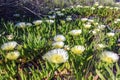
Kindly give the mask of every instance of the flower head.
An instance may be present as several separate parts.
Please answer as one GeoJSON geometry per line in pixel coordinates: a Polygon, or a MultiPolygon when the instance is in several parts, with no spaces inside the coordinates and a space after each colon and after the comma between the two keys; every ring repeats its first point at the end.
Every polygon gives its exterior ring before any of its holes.
{"type": "Polygon", "coordinates": [[[100,25],[97,27],[101,30],[105,29],[106,26],[104,25],[100,25]]]}
{"type": "Polygon", "coordinates": [[[96,35],[99,31],[100,33],[100,29],[97,28],[92,31],[93,35],[96,35]]]}
{"type": "Polygon", "coordinates": [[[108,32],[110,33],[107,33],[108,38],[109,37],[112,37],[116,34],[112,32],[108,32]]]}
{"type": "Polygon", "coordinates": [[[17,42],[13,41],[9,41],[11,42],[4,43],[1,47],[2,50],[6,50],[9,51],[7,50],[12,50],[17,46],[17,42]]]}
{"type": "Polygon", "coordinates": [[[44,56],[43,54],[43,59],[45,59],[49,61],[50,62],[60,64],[58,63],[63,63],[67,61],[68,59],[68,55],[67,51],[66,51],[63,49],[54,49],[50,51],[48,51],[44,56]]]}
{"type": "Polygon", "coordinates": [[[80,45],[78,45],[73,47],[72,46],[71,50],[73,53],[78,55],[83,53],[85,49],[85,47],[80,45]]]}
{"type": "Polygon", "coordinates": [[[77,36],[81,34],[82,32],[80,29],[78,30],[73,30],[68,33],[73,36],[77,36]]]}
{"type": "Polygon", "coordinates": [[[26,23],[26,26],[31,27],[33,25],[30,23],[26,23]]]}
{"type": "Polygon", "coordinates": [[[67,21],[71,21],[72,19],[72,17],[71,16],[67,16],[66,19],[67,21]]]}
{"type": "Polygon", "coordinates": [[[99,5],[99,2],[95,2],[94,5],[97,6],[99,5]]]}
{"type": "Polygon", "coordinates": [[[26,27],[26,23],[24,22],[20,22],[16,24],[15,23],[15,27],[21,28],[25,28],[26,27]]]}
{"type": "Polygon", "coordinates": [[[100,57],[102,61],[109,63],[117,62],[119,58],[119,57],[116,53],[109,51],[104,51],[103,53],[102,51],[101,57],[100,57]]]}
{"type": "Polygon", "coordinates": [[[99,49],[102,49],[106,47],[106,45],[104,44],[98,44],[95,46],[99,49]]]}
{"type": "Polygon", "coordinates": [[[81,18],[81,21],[84,22],[88,20],[88,18],[81,18]]]}
{"type": "Polygon", "coordinates": [[[36,20],[32,22],[34,23],[33,24],[37,26],[41,24],[43,21],[41,20],[36,20]]]}
{"type": "Polygon", "coordinates": [[[8,40],[12,40],[14,37],[14,35],[12,34],[10,34],[6,36],[8,40]]]}
{"type": "Polygon", "coordinates": [[[17,51],[12,51],[14,52],[10,52],[6,54],[6,58],[10,60],[16,60],[20,55],[21,54],[17,51]]]}
{"type": "Polygon", "coordinates": [[[84,27],[87,29],[91,28],[91,24],[84,24],[84,27]]]}
{"type": "Polygon", "coordinates": [[[54,20],[46,20],[47,23],[54,23],[54,20]]]}
{"type": "Polygon", "coordinates": [[[62,42],[55,42],[51,45],[55,48],[62,48],[64,46],[64,42],[60,41],[62,42]]]}
{"type": "Polygon", "coordinates": [[[66,39],[64,36],[59,34],[59,35],[54,36],[54,41],[65,41],[66,39]]]}

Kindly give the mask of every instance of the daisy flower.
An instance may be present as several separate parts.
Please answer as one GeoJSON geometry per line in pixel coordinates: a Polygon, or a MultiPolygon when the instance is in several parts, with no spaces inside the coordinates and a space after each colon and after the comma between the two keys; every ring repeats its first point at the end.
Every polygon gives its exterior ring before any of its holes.
{"type": "Polygon", "coordinates": [[[33,25],[30,23],[26,23],[26,26],[31,27],[33,25]]]}
{"type": "Polygon", "coordinates": [[[81,21],[84,22],[88,20],[88,18],[81,18],[81,21]]]}
{"type": "Polygon", "coordinates": [[[36,20],[32,22],[34,23],[33,24],[37,26],[41,24],[43,21],[41,20],[36,20]]]}
{"type": "Polygon", "coordinates": [[[105,7],[101,5],[97,7],[100,9],[102,8],[105,7]]]}
{"type": "Polygon", "coordinates": [[[119,58],[119,57],[116,53],[109,51],[103,51],[100,58],[103,62],[112,63],[117,62],[119,58]]]}
{"type": "Polygon", "coordinates": [[[104,25],[100,25],[97,27],[101,30],[105,29],[106,26],[104,25]]]}
{"type": "Polygon", "coordinates": [[[46,20],[46,22],[50,23],[54,23],[54,20],[46,20]]]}
{"type": "Polygon", "coordinates": [[[4,43],[1,47],[2,50],[6,50],[9,51],[7,50],[12,50],[17,46],[17,42],[13,41],[9,41],[11,42],[4,43]]]}
{"type": "Polygon", "coordinates": [[[55,48],[62,48],[64,46],[64,42],[60,41],[62,42],[55,42],[51,45],[55,48]]]}
{"type": "Polygon", "coordinates": [[[106,47],[106,45],[102,44],[97,44],[96,47],[100,49],[102,49],[106,47]]]}
{"type": "Polygon", "coordinates": [[[64,36],[59,34],[59,35],[54,36],[54,41],[65,41],[66,39],[64,36]]]}
{"type": "Polygon", "coordinates": [[[71,21],[72,19],[72,17],[71,16],[67,16],[66,19],[67,21],[71,21]]]}
{"type": "Polygon", "coordinates": [[[95,2],[94,5],[97,6],[99,5],[99,2],[95,2]]]}
{"type": "Polygon", "coordinates": [[[14,52],[10,52],[6,54],[6,58],[10,60],[16,60],[20,55],[21,54],[17,51],[12,51],[14,52]]]}
{"type": "Polygon", "coordinates": [[[44,56],[43,54],[43,59],[45,59],[52,63],[56,63],[57,64],[66,62],[68,59],[68,55],[67,51],[66,51],[63,49],[54,49],[50,51],[48,51],[44,56]]]}
{"type": "Polygon", "coordinates": [[[15,23],[15,27],[21,28],[25,28],[26,27],[26,23],[24,22],[20,22],[16,24],[15,23]]]}
{"type": "Polygon", "coordinates": [[[73,36],[77,36],[81,34],[82,32],[80,29],[78,30],[73,30],[68,33],[73,36]]]}
{"type": "Polygon", "coordinates": [[[66,50],[70,50],[70,46],[68,45],[64,45],[64,49],[66,50]]]}
{"type": "Polygon", "coordinates": [[[12,34],[10,34],[6,36],[8,40],[12,40],[14,37],[14,35],[12,34]]]}
{"type": "Polygon", "coordinates": [[[97,28],[92,31],[93,35],[96,35],[99,31],[100,33],[100,29],[97,28]]]}
{"type": "Polygon", "coordinates": [[[110,33],[107,33],[108,38],[109,37],[112,37],[116,34],[112,32],[108,32],[110,33]]]}
{"type": "Polygon", "coordinates": [[[91,27],[91,24],[84,24],[84,26],[87,30],[88,29],[91,27]]]}
{"type": "Polygon", "coordinates": [[[85,47],[81,45],[78,45],[73,47],[72,46],[71,50],[73,53],[78,55],[83,53],[85,49],[85,47]]]}

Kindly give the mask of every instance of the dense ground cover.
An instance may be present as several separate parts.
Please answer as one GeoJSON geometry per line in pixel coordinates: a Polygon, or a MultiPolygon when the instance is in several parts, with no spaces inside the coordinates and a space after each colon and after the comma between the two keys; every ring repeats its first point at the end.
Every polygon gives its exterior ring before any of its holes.
{"type": "Polygon", "coordinates": [[[0,32],[1,33],[0,38],[0,46],[1,44],[0,53],[0,79],[3,80],[59,80],[113,80],[119,80],[120,78],[120,61],[119,57],[120,51],[120,11],[119,7],[102,6],[97,3],[92,6],[80,6],[82,5],[73,6],[63,9],[56,8],[55,11],[52,11],[48,12],[49,16],[41,20],[30,21],[29,19],[29,22],[20,22],[15,24],[11,22],[6,23],[3,21],[0,23],[2,24],[0,32]]]}

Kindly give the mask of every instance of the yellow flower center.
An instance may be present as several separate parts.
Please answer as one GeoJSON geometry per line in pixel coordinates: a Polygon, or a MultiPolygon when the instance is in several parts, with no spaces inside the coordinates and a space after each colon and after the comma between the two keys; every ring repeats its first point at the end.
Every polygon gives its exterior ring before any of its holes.
{"type": "Polygon", "coordinates": [[[6,46],[5,50],[13,50],[14,48],[14,46],[10,45],[8,46],[6,46]]]}
{"type": "Polygon", "coordinates": [[[51,57],[51,61],[54,63],[61,63],[65,60],[63,60],[63,56],[61,55],[56,54],[51,57]]]}
{"type": "Polygon", "coordinates": [[[59,37],[58,36],[56,40],[58,41],[61,41],[61,38],[59,37]]]}
{"type": "Polygon", "coordinates": [[[58,48],[62,48],[63,46],[59,44],[57,44],[53,47],[58,48]]]}
{"type": "Polygon", "coordinates": [[[102,60],[108,63],[112,63],[113,62],[112,58],[108,57],[107,57],[102,60]]]}
{"type": "Polygon", "coordinates": [[[72,51],[73,53],[77,54],[81,54],[83,51],[82,50],[73,48],[72,51]]]}

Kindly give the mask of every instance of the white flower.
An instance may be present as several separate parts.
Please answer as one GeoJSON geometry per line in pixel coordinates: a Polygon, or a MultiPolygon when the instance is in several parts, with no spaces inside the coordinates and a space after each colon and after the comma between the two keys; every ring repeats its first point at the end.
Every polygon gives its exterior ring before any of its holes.
{"type": "Polygon", "coordinates": [[[67,16],[66,19],[67,21],[71,21],[72,20],[71,16],[67,16]]]}
{"type": "Polygon", "coordinates": [[[78,30],[73,30],[68,33],[73,36],[77,36],[81,34],[82,32],[80,29],[78,30]]]}
{"type": "Polygon", "coordinates": [[[93,5],[98,6],[99,4],[99,2],[95,2],[95,4],[93,5]]]}
{"type": "Polygon", "coordinates": [[[2,50],[12,50],[17,46],[17,42],[13,41],[9,41],[11,42],[4,43],[1,47],[2,50]]]}
{"type": "Polygon", "coordinates": [[[95,21],[91,19],[88,19],[88,23],[89,22],[93,23],[95,21]]]}
{"type": "Polygon", "coordinates": [[[59,35],[54,36],[54,41],[65,41],[66,39],[64,36],[59,34],[59,35]]]}
{"type": "Polygon", "coordinates": [[[60,16],[64,16],[64,14],[62,13],[60,13],[56,15],[60,16]]]}
{"type": "Polygon", "coordinates": [[[15,23],[15,27],[21,28],[25,28],[26,27],[26,23],[24,22],[20,22],[16,24],[15,23]]]}
{"type": "Polygon", "coordinates": [[[109,37],[112,37],[116,34],[112,32],[108,32],[110,33],[107,33],[108,38],[109,37]]]}
{"type": "Polygon", "coordinates": [[[8,35],[6,36],[8,40],[12,40],[14,38],[13,34],[8,35]]]}
{"type": "Polygon", "coordinates": [[[43,59],[45,59],[49,61],[49,62],[56,63],[57,64],[66,62],[68,59],[68,54],[66,50],[62,49],[54,49],[50,51],[48,51],[44,56],[43,54],[43,59]]]}
{"type": "Polygon", "coordinates": [[[63,11],[65,11],[64,7],[62,10],[63,11]]]}
{"type": "Polygon", "coordinates": [[[120,19],[116,19],[116,21],[120,22],[120,19]]]}
{"type": "Polygon", "coordinates": [[[41,20],[36,20],[32,22],[34,23],[33,24],[37,26],[41,24],[43,21],[41,20]]]}
{"type": "Polygon", "coordinates": [[[84,6],[84,8],[90,8],[90,6],[84,6]]]}
{"type": "Polygon", "coordinates": [[[53,10],[58,11],[60,10],[60,8],[56,8],[53,10]]]}
{"type": "Polygon", "coordinates": [[[115,10],[119,10],[119,7],[114,7],[115,10]]]}
{"type": "Polygon", "coordinates": [[[30,23],[26,23],[26,26],[31,27],[33,25],[30,23]]]}
{"type": "Polygon", "coordinates": [[[102,61],[109,63],[117,62],[119,58],[119,57],[116,53],[109,51],[104,51],[103,53],[102,51],[101,57],[100,57],[102,61]]]}
{"type": "Polygon", "coordinates": [[[102,49],[106,47],[106,45],[102,44],[98,44],[95,46],[99,49],[102,49]]]}
{"type": "Polygon", "coordinates": [[[55,42],[51,45],[55,48],[62,48],[64,46],[64,42],[60,41],[62,42],[55,42]]]}
{"type": "Polygon", "coordinates": [[[106,26],[104,25],[100,25],[97,27],[101,30],[105,29],[106,26]]]}
{"type": "Polygon", "coordinates": [[[85,49],[85,47],[81,45],[78,45],[73,47],[72,46],[71,50],[73,53],[78,55],[83,53],[85,49]]]}
{"type": "Polygon", "coordinates": [[[64,49],[66,50],[70,50],[70,46],[68,45],[64,45],[64,49]]]}
{"type": "Polygon", "coordinates": [[[103,8],[102,4],[101,6],[98,6],[99,9],[103,8]]]}
{"type": "Polygon", "coordinates": [[[115,8],[111,7],[109,8],[112,10],[115,8]]]}
{"type": "Polygon", "coordinates": [[[95,10],[95,7],[91,7],[92,10],[95,10]]]}
{"type": "Polygon", "coordinates": [[[51,19],[55,19],[56,15],[51,15],[53,16],[47,16],[51,19]]]}
{"type": "Polygon", "coordinates": [[[91,28],[91,24],[84,24],[84,27],[87,29],[91,28]]]}
{"type": "Polygon", "coordinates": [[[81,18],[81,22],[82,21],[84,22],[88,20],[88,18],[81,18]]]}
{"type": "Polygon", "coordinates": [[[82,8],[84,6],[78,5],[77,4],[76,8],[82,8]]]}
{"type": "Polygon", "coordinates": [[[92,31],[93,35],[95,35],[101,30],[97,28],[92,31]]]}
{"type": "Polygon", "coordinates": [[[96,26],[100,23],[97,22],[92,23],[96,26]]]}
{"type": "Polygon", "coordinates": [[[16,60],[20,55],[21,54],[17,51],[12,51],[14,52],[10,52],[6,54],[6,58],[10,60],[16,60]]]}
{"type": "Polygon", "coordinates": [[[109,6],[104,7],[108,9],[111,7],[109,6]]]}
{"type": "Polygon", "coordinates": [[[50,23],[54,23],[54,20],[46,20],[46,22],[50,23]]]}

